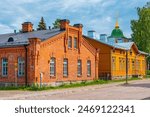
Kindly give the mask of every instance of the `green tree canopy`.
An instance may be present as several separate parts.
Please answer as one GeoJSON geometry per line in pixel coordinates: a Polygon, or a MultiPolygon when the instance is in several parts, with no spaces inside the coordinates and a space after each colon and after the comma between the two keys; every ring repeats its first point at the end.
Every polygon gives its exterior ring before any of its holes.
{"type": "Polygon", "coordinates": [[[136,43],[139,49],[140,50],[144,51],[148,53],[150,53],[150,2],[148,2],[144,7],[140,8],[138,6],[137,11],[139,17],[138,20],[132,20],[131,23],[131,29],[133,33],[132,34],[133,41],[136,43]]]}
{"type": "Polygon", "coordinates": [[[37,31],[38,30],[46,30],[46,24],[43,17],[41,17],[41,19],[38,25],[37,31]]]}
{"type": "Polygon", "coordinates": [[[53,28],[52,26],[53,29],[60,28],[60,19],[56,19],[54,23],[53,24],[53,28]]]}

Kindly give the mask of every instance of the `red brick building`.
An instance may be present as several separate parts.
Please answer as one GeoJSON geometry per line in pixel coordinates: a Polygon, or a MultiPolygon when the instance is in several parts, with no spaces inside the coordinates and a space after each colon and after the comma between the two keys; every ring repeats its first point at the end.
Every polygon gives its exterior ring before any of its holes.
{"type": "Polygon", "coordinates": [[[61,20],[61,24],[60,29],[51,29],[47,30],[33,31],[33,24],[30,22],[26,22],[22,24],[22,32],[18,33],[6,34],[0,35],[0,85],[12,85],[16,84],[21,85],[30,85],[34,83],[53,84],[51,83],[66,82],[81,81],[92,80],[98,78],[98,66],[99,52],[91,45],[87,41],[82,35],[82,24],[76,24],[73,26],[69,26],[69,20],[63,19],[65,20],[61,20]]]}

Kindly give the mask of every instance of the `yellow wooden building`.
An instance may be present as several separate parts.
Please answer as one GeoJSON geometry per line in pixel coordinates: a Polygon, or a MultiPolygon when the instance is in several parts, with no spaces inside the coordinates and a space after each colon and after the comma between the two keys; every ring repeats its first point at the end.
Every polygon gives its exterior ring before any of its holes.
{"type": "Polygon", "coordinates": [[[117,21],[115,28],[112,32],[111,36],[108,38],[114,38],[115,40],[115,42],[113,43],[106,42],[96,39],[95,39],[85,36],[84,37],[92,46],[99,50],[99,56],[98,73],[100,78],[103,79],[112,79],[125,78],[127,74],[129,78],[130,77],[134,77],[135,76],[142,77],[146,75],[146,59],[147,53],[143,52],[139,50],[134,42],[128,42],[126,38],[123,36],[123,33],[119,28],[118,22],[117,21]],[[118,39],[121,38],[126,39],[126,41],[121,43],[118,43],[116,40],[118,39]]]}

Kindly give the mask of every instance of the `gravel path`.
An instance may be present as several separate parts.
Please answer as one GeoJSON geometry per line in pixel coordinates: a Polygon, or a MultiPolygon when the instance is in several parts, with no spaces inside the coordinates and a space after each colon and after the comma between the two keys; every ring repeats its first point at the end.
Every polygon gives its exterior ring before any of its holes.
{"type": "Polygon", "coordinates": [[[5,99],[12,100],[123,100],[121,99],[130,100],[145,99],[149,100],[150,98],[150,79],[143,79],[145,80],[131,81],[130,81],[129,85],[125,85],[122,83],[115,83],[111,84],[99,85],[89,86],[76,88],[62,89],[57,90],[41,91],[0,91],[0,99],[3,100],[7,100],[5,99]]]}

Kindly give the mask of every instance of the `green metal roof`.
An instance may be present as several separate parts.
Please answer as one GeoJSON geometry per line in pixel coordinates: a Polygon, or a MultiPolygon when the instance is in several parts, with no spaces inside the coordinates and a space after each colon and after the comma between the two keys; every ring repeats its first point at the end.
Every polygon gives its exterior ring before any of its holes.
{"type": "Polygon", "coordinates": [[[113,30],[111,34],[111,37],[116,38],[124,38],[124,36],[122,30],[118,28],[117,28],[113,29],[113,30]]]}

